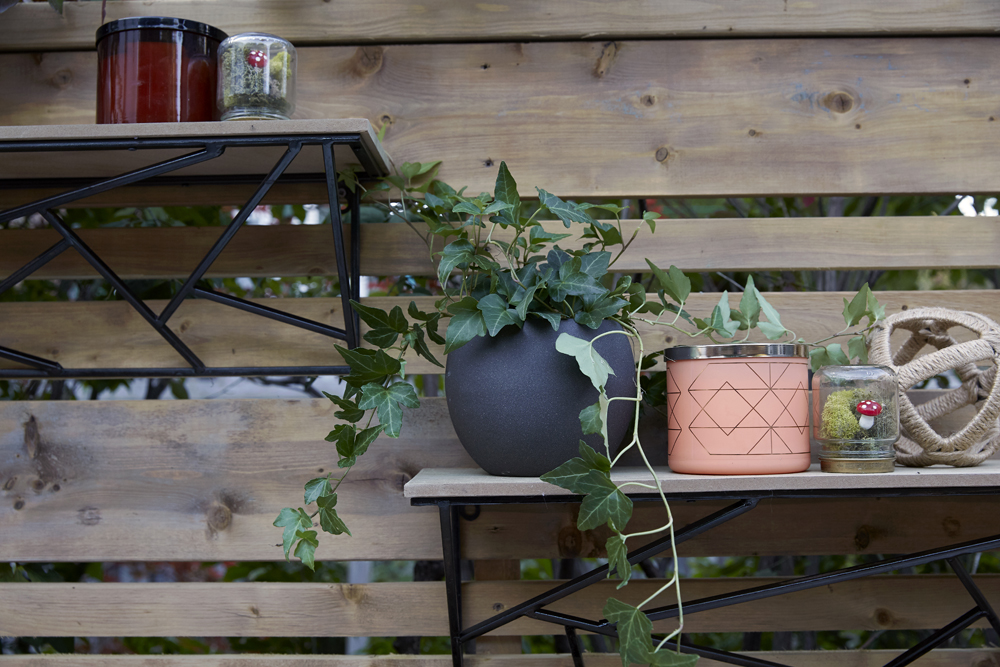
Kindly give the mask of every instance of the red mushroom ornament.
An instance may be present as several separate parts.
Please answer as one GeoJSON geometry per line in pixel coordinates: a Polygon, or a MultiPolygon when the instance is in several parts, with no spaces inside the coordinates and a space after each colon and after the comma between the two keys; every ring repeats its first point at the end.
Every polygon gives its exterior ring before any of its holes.
{"type": "Polygon", "coordinates": [[[868,430],[874,425],[874,417],[878,415],[882,412],[882,405],[875,401],[869,400],[863,400],[856,407],[856,411],[861,415],[859,418],[859,426],[863,429],[868,430]]]}
{"type": "Polygon", "coordinates": [[[246,58],[248,64],[252,67],[260,69],[265,67],[268,60],[267,55],[263,50],[255,49],[248,52],[246,58]]]}

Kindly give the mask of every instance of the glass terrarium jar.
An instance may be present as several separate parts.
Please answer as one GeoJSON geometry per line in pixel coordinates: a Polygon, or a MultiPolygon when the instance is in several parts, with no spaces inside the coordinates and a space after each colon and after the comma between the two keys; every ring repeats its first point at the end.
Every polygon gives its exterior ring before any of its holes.
{"type": "Polygon", "coordinates": [[[217,68],[216,54],[219,44],[227,37],[224,32],[204,23],[169,17],[135,17],[112,21],[101,26],[96,33],[98,60],[97,123],[133,123],[210,121],[218,118],[215,101],[217,68]]]}
{"type": "Polygon", "coordinates": [[[263,33],[244,33],[224,39],[219,49],[219,79],[217,101],[222,120],[236,120],[289,119],[295,108],[296,51],[290,42],[274,35],[263,33]]]}
{"type": "Polygon", "coordinates": [[[813,375],[813,436],[820,446],[821,469],[825,472],[843,472],[864,473],[891,472],[894,468],[894,444],[899,438],[898,382],[894,370],[881,366],[826,366],[813,375]]]}

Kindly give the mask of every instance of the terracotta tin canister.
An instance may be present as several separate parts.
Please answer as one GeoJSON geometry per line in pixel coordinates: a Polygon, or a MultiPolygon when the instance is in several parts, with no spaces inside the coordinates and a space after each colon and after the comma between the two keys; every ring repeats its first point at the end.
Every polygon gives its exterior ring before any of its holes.
{"type": "Polygon", "coordinates": [[[810,466],[807,347],[802,345],[745,343],[729,345],[679,346],[667,350],[668,464],[674,472],[698,474],[768,474],[802,472],[810,466]]]}

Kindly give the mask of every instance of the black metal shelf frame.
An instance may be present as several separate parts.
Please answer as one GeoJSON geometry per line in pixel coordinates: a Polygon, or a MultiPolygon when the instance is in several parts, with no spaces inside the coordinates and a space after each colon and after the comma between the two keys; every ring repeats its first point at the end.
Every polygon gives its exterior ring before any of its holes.
{"type": "Polygon", "coordinates": [[[351,215],[351,260],[348,265],[343,232],[333,146],[346,145],[352,150],[365,172],[360,177],[373,177],[379,172],[364,147],[359,133],[297,134],[199,138],[187,137],[163,138],[45,140],[0,142],[0,153],[112,150],[194,149],[189,153],[99,181],[86,180],[20,179],[4,181],[0,186],[20,188],[74,185],[68,191],[0,212],[0,223],[38,213],[64,238],[0,282],[0,295],[69,248],[75,249],[186,361],[189,368],[65,368],[57,362],[0,345],[0,357],[31,367],[26,369],[0,369],[0,378],[203,377],[264,375],[316,375],[349,373],[348,366],[209,367],[168,327],[168,321],[187,297],[203,298],[253,314],[347,342],[349,349],[359,345],[361,324],[349,301],[359,298],[360,267],[359,192],[346,192],[351,215]],[[65,223],[55,208],[113,189],[146,181],[152,184],[181,184],[196,181],[200,184],[260,183],[226,229],[160,313],[154,313],[129,289],[123,280],[65,223]],[[284,182],[326,182],[345,328],[341,329],[196,285],[279,178],[284,182]],[[251,176],[163,176],[181,169],[221,157],[227,148],[284,146],[286,151],[263,178],[251,176]],[[324,171],[318,174],[282,174],[306,145],[318,145],[322,150],[324,171]]]}
{"type": "MultiPolygon", "coordinates": [[[[437,506],[439,510],[445,571],[453,667],[462,667],[464,663],[463,648],[466,643],[522,617],[562,626],[567,634],[575,667],[583,667],[584,663],[577,630],[617,638],[615,626],[606,620],[593,620],[544,609],[549,605],[606,578],[609,566],[603,565],[468,628],[463,628],[462,615],[459,520],[477,520],[482,505],[574,503],[583,501],[580,496],[549,496],[527,497],[507,497],[411,498],[412,506],[437,506]]],[[[1000,549],[1000,534],[989,537],[885,559],[835,571],[802,577],[687,602],[682,606],[685,615],[834,584],[923,564],[946,560],[975,603],[970,610],[887,663],[884,667],[901,667],[909,664],[945,642],[980,619],[985,618],[996,632],[1000,634],[1000,619],[959,559],[963,555],[1000,549]]],[[[669,501],[714,500],[732,500],[732,504],[675,531],[674,540],[679,544],[753,510],[763,498],[868,498],[970,495],[997,495],[1000,488],[960,488],[920,489],[908,488],[757,492],[666,494],[669,501]]],[[[782,664],[745,655],[681,642],[680,651],[743,667],[789,667],[782,664]]],[[[671,538],[666,536],[630,552],[627,559],[633,566],[670,549],[671,538]]],[[[677,604],[646,610],[647,617],[652,621],[678,617],[677,604]]],[[[634,502],[653,502],[662,500],[658,494],[628,494],[634,502]]],[[[662,640],[663,636],[653,635],[654,644],[662,640]]]]}

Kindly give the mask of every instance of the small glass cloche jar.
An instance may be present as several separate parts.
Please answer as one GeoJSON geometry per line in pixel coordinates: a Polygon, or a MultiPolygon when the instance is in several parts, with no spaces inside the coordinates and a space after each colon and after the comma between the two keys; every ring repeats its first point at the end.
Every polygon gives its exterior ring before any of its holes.
{"type": "Polygon", "coordinates": [[[813,405],[812,434],[820,446],[821,469],[825,472],[860,473],[893,472],[895,459],[894,444],[899,439],[899,424],[898,385],[896,373],[891,368],[880,366],[826,366],[814,373],[812,385],[813,405]]]}
{"type": "Polygon", "coordinates": [[[263,33],[244,33],[226,38],[219,47],[218,87],[217,102],[222,120],[236,120],[289,119],[295,108],[296,51],[290,42],[274,35],[263,33]]]}

